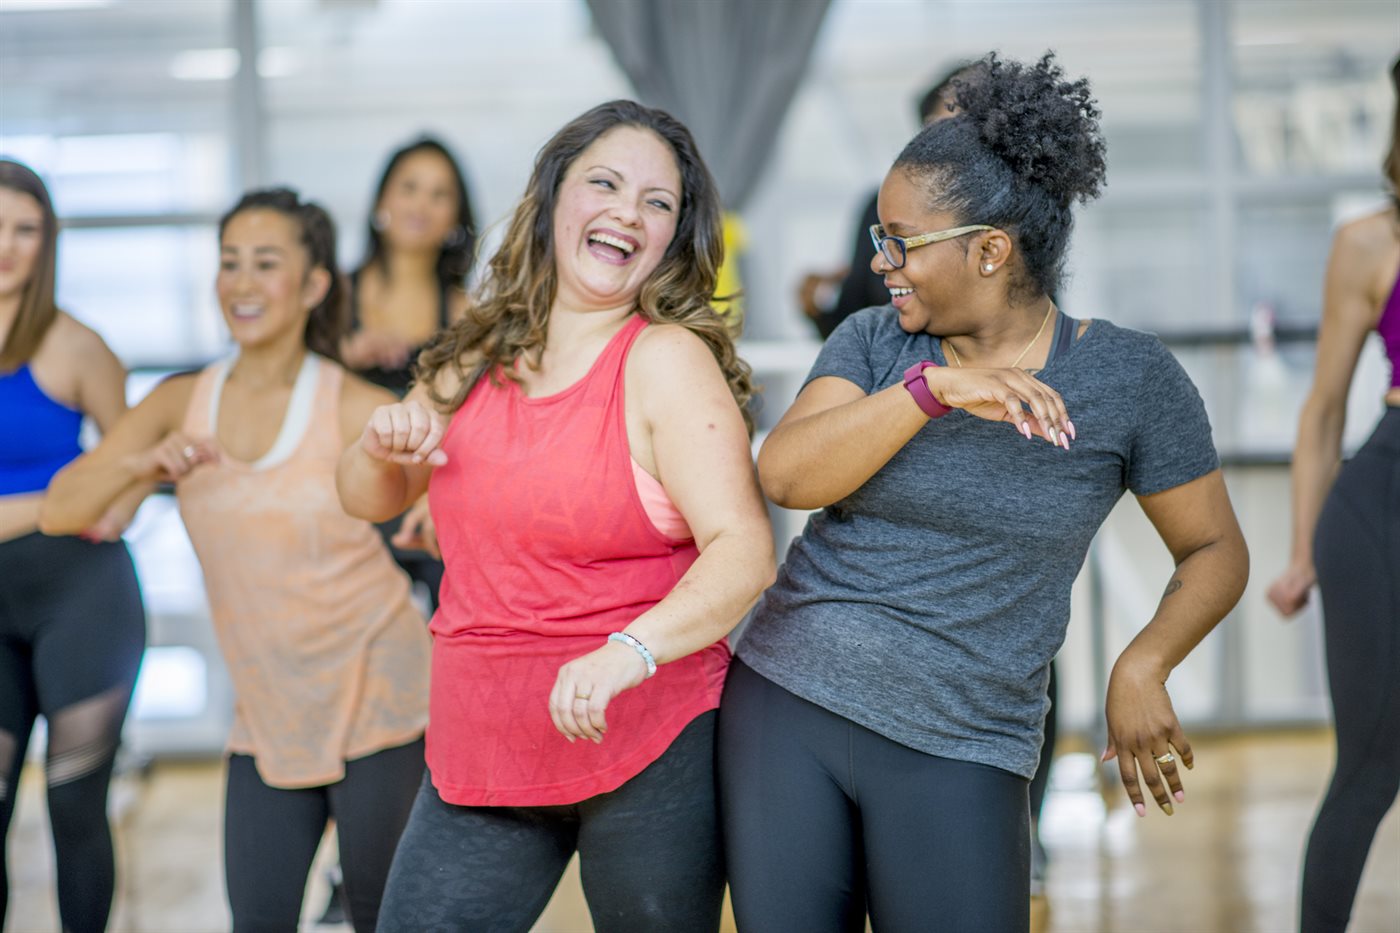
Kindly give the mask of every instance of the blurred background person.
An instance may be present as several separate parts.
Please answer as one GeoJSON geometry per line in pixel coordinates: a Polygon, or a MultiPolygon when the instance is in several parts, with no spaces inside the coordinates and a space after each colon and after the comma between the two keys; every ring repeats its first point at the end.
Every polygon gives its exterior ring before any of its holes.
{"type": "MultiPolygon", "coordinates": [[[[393,152],[379,180],[367,230],[366,258],[350,277],[351,332],[342,343],[341,354],[347,366],[364,378],[403,397],[412,383],[414,363],[421,348],[433,335],[461,316],[466,306],[466,287],[475,257],[477,228],[468,188],[457,160],[442,142],[427,135],[393,152]]],[[[419,504],[405,515],[380,525],[398,563],[428,591],[431,611],[437,610],[442,569],[426,503],[419,504]]]]}
{"type": "Polygon", "coordinates": [[[1374,834],[1400,792],[1400,62],[1397,58],[1390,72],[1396,95],[1396,111],[1383,168],[1390,190],[1389,206],[1338,228],[1329,258],[1313,385],[1300,415],[1292,465],[1292,550],[1288,566],[1268,590],[1269,601],[1287,618],[1303,608],[1315,583],[1321,594],[1328,678],[1335,726],[1336,766],[1309,838],[1303,868],[1300,927],[1306,933],[1339,933],[1346,928],[1374,834]],[[1381,336],[1391,367],[1385,412],[1366,444],[1344,465],[1341,454],[1348,397],[1364,342],[1373,331],[1381,336]]]}
{"type": "MultiPolygon", "coordinates": [[[[116,868],[107,810],[108,790],[121,733],[145,644],[145,617],[132,560],[120,536],[140,497],[116,501],[69,534],[54,536],[39,533],[40,508],[52,476],[81,454],[78,435],[85,416],[109,432],[125,411],[125,369],[98,335],[55,306],[57,220],[44,182],[25,165],[0,158],[0,847],[7,839],[28,744],[38,715],[47,721],[46,794],[56,860],[59,915],[64,929],[77,932],[105,930],[113,897],[116,868]]],[[[4,927],[10,888],[7,857],[0,850],[0,928],[4,927]]]]}
{"type": "MultiPolygon", "coordinates": [[[[879,223],[877,208],[878,187],[870,195],[861,212],[853,237],[854,243],[849,264],[844,268],[825,273],[811,272],[802,278],[798,291],[798,304],[803,313],[812,321],[821,337],[825,339],[847,317],[855,311],[888,303],[889,294],[882,277],[872,270],[875,249],[868,232],[870,227],[879,223]]],[[[965,78],[976,63],[965,61],[955,66],[920,97],[917,110],[920,127],[953,115],[953,100],[951,96],[954,79],[965,78]]]]}
{"type": "Polygon", "coordinates": [[[429,641],[421,617],[409,601],[409,585],[372,527],[340,510],[333,475],[341,451],[391,393],[349,375],[334,360],[344,332],[344,304],[330,216],[285,188],[250,192],[221,219],[218,297],[239,353],[200,371],[167,379],[121,420],[96,450],[78,459],[56,478],[40,519],[44,531],[61,533],[85,527],[135,485],[173,480],[183,520],[200,559],[216,630],[237,694],[236,716],[229,739],[224,824],[225,878],[235,931],[296,929],[308,873],[329,819],[336,818],[350,919],[359,933],[374,931],[389,864],[424,769],[423,754],[429,641]]]}

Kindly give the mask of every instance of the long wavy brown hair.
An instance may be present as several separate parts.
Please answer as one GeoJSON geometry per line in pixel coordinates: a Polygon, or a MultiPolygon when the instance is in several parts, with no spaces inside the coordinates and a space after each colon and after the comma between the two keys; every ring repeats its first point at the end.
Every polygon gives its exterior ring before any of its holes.
{"type": "Polygon", "coordinates": [[[595,107],[564,126],[540,149],[525,193],[509,221],[504,241],[491,260],[465,317],[441,332],[420,356],[414,373],[436,403],[454,412],[484,375],[497,385],[500,375],[517,380],[513,364],[518,358],[537,363],[544,350],[549,316],[557,289],[552,223],[560,184],[572,163],[594,140],[622,125],[651,131],[671,148],[683,181],[677,230],[656,270],[644,281],[637,300],[638,312],[650,322],[682,325],[703,340],[718,362],[751,433],[754,428],[749,403],[753,395],[750,367],[735,354],[736,332],[711,306],[723,253],[720,200],[716,186],[687,128],[668,113],[627,100],[616,100],[595,107]],[[459,388],[449,397],[440,395],[434,380],[446,366],[460,378],[459,388]]]}
{"type": "Polygon", "coordinates": [[[15,370],[32,358],[58,313],[55,298],[57,219],[47,190],[39,176],[26,166],[12,160],[0,159],[0,187],[30,196],[40,205],[42,216],[41,246],[29,280],[24,286],[17,315],[6,338],[0,344],[0,373],[15,370]]]}

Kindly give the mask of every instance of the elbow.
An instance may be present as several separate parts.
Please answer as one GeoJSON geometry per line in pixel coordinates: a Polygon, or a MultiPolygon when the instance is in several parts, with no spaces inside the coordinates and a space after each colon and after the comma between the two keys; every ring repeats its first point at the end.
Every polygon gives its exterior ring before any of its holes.
{"type": "Polygon", "coordinates": [[[794,471],[780,469],[760,453],[757,466],[760,487],[765,497],[774,504],[785,509],[798,510],[810,510],[824,507],[830,503],[820,501],[804,488],[799,474],[794,471]]]}
{"type": "Polygon", "coordinates": [[[85,524],[75,520],[76,516],[66,513],[62,506],[62,499],[51,484],[49,492],[41,500],[38,518],[38,527],[40,532],[49,536],[62,536],[75,535],[87,529],[85,524]]]}

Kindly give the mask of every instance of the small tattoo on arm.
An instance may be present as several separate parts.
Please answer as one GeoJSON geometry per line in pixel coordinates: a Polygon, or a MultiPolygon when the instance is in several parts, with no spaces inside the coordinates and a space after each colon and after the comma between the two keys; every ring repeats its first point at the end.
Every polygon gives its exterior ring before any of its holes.
{"type": "Polygon", "coordinates": [[[1183,582],[1179,579],[1174,578],[1168,584],[1163,594],[1162,599],[1165,599],[1173,594],[1183,587],[1183,582]]]}

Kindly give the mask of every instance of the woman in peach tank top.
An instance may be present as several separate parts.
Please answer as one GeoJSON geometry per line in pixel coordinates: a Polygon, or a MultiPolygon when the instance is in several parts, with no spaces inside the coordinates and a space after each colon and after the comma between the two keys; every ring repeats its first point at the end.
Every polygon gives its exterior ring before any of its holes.
{"type": "Polygon", "coordinates": [[[396,513],[427,491],[446,569],[434,633],[428,772],[389,876],[380,931],[530,929],[573,853],[579,852],[584,889],[597,930],[714,931],[719,923],[723,885],[714,778],[714,721],[730,654],[724,638],[774,575],[771,532],[754,476],[743,409],[751,393],[747,367],[736,358],[729,326],[710,306],[722,253],[717,192],[686,128],[662,111],[614,100],[566,124],[540,151],[529,185],[466,318],[450,327],[419,358],[423,382],[400,404],[381,408],[340,463],[340,492],[348,512],[375,521],[396,513]]]}
{"type": "Polygon", "coordinates": [[[370,524],[342,512],[333,483],[337,460],[377,406],[393,401],[392,395],[349,374],[333,361],[345,321],[330,218],[284,188],[247,194],[220,223],[219,302],[240,352],[195,374],[171,377],[119,422],[99,447],[56,476],[42,515],[46,529],[84,528],[114,500],[139,484],[173,480],[185,524],[202,566],[214,624],[236,693],[225,810],[225,874],[235,931],[296,929],[308,870],[330,817],[336,818],[351,921],[360,933],[375,929],[388,868],[422,774],[430,645],[421,617],[409,601],[409,583],[370,524]]]}

